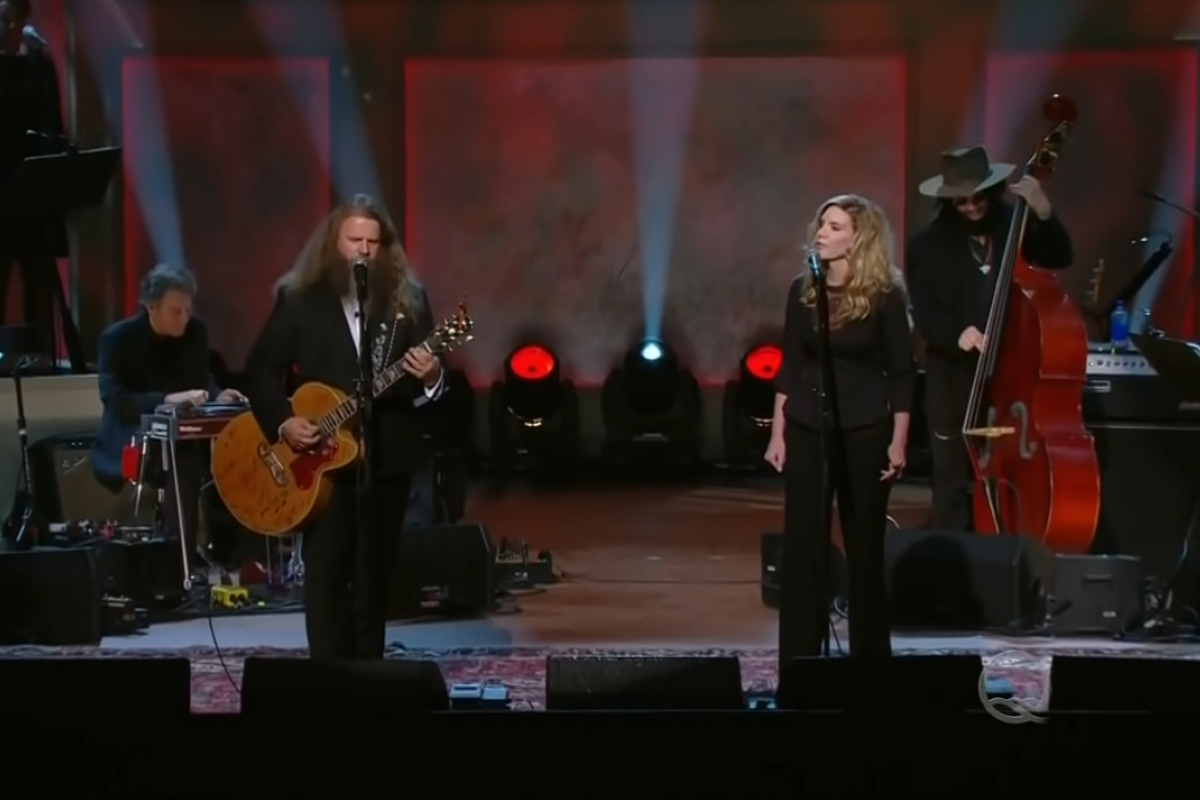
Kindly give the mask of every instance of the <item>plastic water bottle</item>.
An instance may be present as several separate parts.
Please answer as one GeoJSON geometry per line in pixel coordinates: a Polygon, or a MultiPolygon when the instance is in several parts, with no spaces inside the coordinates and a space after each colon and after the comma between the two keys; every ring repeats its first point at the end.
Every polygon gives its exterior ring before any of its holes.
{"type": "Polygon", "coordinates": [[[1110,316],[1110,340],[1114,350],[1123,350],[1129,347],[1129,327],[1130,321],[1129,314],[1123,301],[1118,301],[1110,316]]]}

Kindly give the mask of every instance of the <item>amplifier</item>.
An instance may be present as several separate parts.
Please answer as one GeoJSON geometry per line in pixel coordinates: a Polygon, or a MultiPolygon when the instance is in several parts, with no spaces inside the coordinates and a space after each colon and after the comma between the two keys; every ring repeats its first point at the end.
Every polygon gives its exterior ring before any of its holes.
{"type": "Polygon", "coordinates": [[[91,462],[91,450],[95,436],[83,433],[50,437],[40,440],[30,445],[29,458],[34,481],[38,514],[49,523],[88,520],[104,521],[122,519],[123,499],[99,483],[94,474],[91,462]]]}
{"type": "Polygon", "coordinates": [[[1082,400],[1084,422],[1096,423],[1134,422],[1144,424],[1200,424],[1200,409],[1185,403],[1173,387],[1152,368],[1144,357],[1134,352],[1110,353],[1097,351],[1088,354],[1087,377],[1082,400]]]}

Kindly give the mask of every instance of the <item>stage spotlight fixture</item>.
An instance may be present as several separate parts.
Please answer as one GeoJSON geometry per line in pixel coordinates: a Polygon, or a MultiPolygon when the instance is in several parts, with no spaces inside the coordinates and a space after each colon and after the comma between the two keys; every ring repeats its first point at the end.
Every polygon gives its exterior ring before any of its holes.
{"type": "Polygon", "coordinates": [[[511,468],[546,463],[560,465],[565,461],[573,460],[578,451],[578,404],[573,383],[562,380],[559,359],[549,347],[541,344],[525,344],[515,349],[505,360],[504,380],[493,383],[489,408],[492,460],[496,466],[511,468]]]}
{"type": "Polygon", "coordinates": [[[769,442],[775,399],[774,381],[782,364],[782,352],[777,344],[765,343],[751,348],[740,360],[738,380],[726,383],[723,404],[723,424],[726,454],[726,459],[731,466],[757,467],[763,465],[762,457],[769,442]]]}
{"type": "Polygon", "coordinates": [[[629,350],[620,366],[609,375],[602,390],[601,404],[606,433],[605,451],[607,460],[617,464],[659,465],[660,460],[652,458],[647,462],[643,457],[658,453],[679,466],[696,464],[699,459],[701,411],[699,385],[690,370],[682,367],[676,352],[659,339],[646,339],[629,350]]]}

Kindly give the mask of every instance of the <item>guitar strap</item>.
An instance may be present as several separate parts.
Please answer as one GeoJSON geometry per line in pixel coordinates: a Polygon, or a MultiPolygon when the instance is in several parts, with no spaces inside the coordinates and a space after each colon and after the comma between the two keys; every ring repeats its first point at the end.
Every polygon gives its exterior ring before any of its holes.
{"type": "Polygon", "coordinates": [[[386,367],[391,365],[391,355],[394,347],[396,330],[404,316],[403,312],[397,311],[391,322],[379,322],[378,333],[372,343],[372,360],[376,375],[386,367]]]}

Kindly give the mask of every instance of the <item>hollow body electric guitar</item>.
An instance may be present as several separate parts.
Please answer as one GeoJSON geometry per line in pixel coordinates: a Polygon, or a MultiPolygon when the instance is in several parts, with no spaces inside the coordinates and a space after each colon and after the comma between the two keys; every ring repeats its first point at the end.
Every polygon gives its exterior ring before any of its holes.
{"type": "MultiPolygon", "coordinates": [[[[248,529],[264,536],[283,536],[302,529],[325,509],[332,489],[328,475],[357,461],[361,451],[352,426],[358,411],[357,399],[327,385],[314,382],[301,385],[291,397],[293,414],[311,420],[321,431],[322,441],[310,451],[296,451],[282,440],[272,445],[250,411],[231,420],[212,444],[212,473],[219,495],[233,516],[248,529]]],[[[422,345],[432,354],[448,352],[472,339],[473,322],[461,304],[457,314],[438,325],[422,345]]],[[[398,362],[381,371],[373,380],[372,397],[379,397],[406,374],[398,362]]]]}

